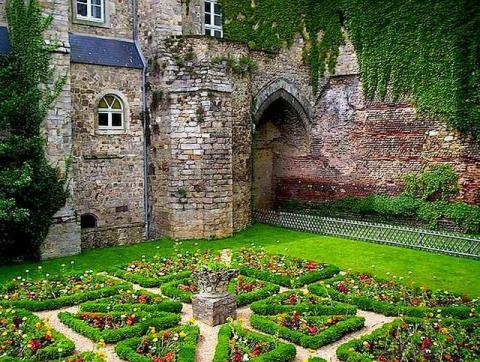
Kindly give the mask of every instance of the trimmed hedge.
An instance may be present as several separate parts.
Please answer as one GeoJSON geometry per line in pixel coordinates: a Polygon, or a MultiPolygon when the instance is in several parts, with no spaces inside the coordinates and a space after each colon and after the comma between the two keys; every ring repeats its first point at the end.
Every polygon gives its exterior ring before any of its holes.
{"type": "MultiPolygon", "coordinates": [[[[280,288],[279,286],[268,282],[262,282],[265,284],[263,288],[255,289],[250,292],[238,294],[236,292],[236,278],[231,280],[228,286],[228,292],[235,296],[237,301],[237,306],[242,306],[247,305],[255,301],[263,299],[279,292],[280,288]]],[[[162,294],[185,303],[191,303],[194,293],[183,291],[176,288],[180,284],[184,284],[191,281],[191,278],[185,278],[164,284],[161,288],[162,294]]],[[[254,278],[242,277],[247,281],[254,281],[254,278]]]]}
{"type": "MultiPolygon", "coordinates": [[[[75,331],[83,335],[96,342],[103,340],[108,343],[113,343],[125,339],[145,334],[149,327],[155,327],[159,329],[163,329],[172,327],[179,323],[181,319],[179,315],[165,312],[151,313],[140,312],[135,314],[143,319],[131,326],[127,326],[116,329],[100,330],[91,326],[85,321],[79,319],[78,314],[73,314],[69,312],[61,312],[57,315],[61,322],[75,331]]],[[[110,313],[97,313],[102,316],[108,315],[115,316],[121,316],[123,312],[112,312],[110,313]]]]}
{"type": "MultiPolygon", "coordinates": [[[[75,350],[75,343],[59,332],[52,328],[51,330],[54,341],[52,344],[38,350],[35,355],[30,361],[39,361],[56,360],[73,354],[75,350]]],[[[19,318],[27,317],[32,328],[35,328],[36,322],[41,322],[40,318],[28,311],[19,309],[14,311],[19,318]]],[[[10,362],[24,361],[27,359],[22,359],[17,357],[5,356],[0,358],[1,361],[10,362]]]]}
{"type": "MultiPolygon", "coordinates": [[[[180,348],[175,360],[177,362],[195,362],[196,347],[200,331],[197,326],[188,326],[188,325],[167,330],[173,333],[185,332],[187,335],[181,343],[180,341],[180,348]]],[[[137,337],[135,338],[127,339],[117,344],[115,350],[119,357],[130,362],[151,362],[151,359],[143,355],[136,353],[136,349],[143,338],[137,337]]]]}
{"type": "Polygon", "coordinates": [[[188,270],[157,277],[153,278],[143,276],[139,273],[125,271],[123,268],[127,267],[129,265],[127,264],[120,267],[110,269],[108,272],[115,276],[126,280],[130,282],[135,283],[141,286],[146,288],[151,287],[157,287],[163,284],[179,279],[189,277],[191,276],[191,271],[188,270]]]}
{"type": "MultiPolygon", "coordinates": [[[[249,362],[286,362],[293,361],[296,355],[296,349],[293,345],[280,342],[277,342],[276,347],[271,351],[250,359],[249,362]]],[[[231,350],[230,341],[232,334],[232,324],[225,324],[220,328],[218,336],[218,341],[214,355],[213,362],[222,362],[229,361],[229,354],[231,350]]],[[[238,325],[235,325],[235,331],[240,335],[262,342],[275,342],[273,337],[264,335],[247,330],[238,325]]]]}
{"type": "MultiPolygon", "coordinates": [[[[332,288],[328,288],[328,293],[325,286],[320,284],[313,284],[308,286],[308,290],[319,296],[327,296],[338,301],[355,305],[360,309],[369,311],[373,311],[388,316],[398,316],[403,315],[415,317],[432,317],[436,315],[441,315],[445,317],[451,317],[463,319],[472,317],[472,312],[480,313],[480,308],[472,309],[466,306],[446,307],[439,307],[433,308],[418,306],[404,306],[387,302],[378,301],[365,296],[357,296],[344,294],[339,292],[332,288]]],[[[342,280],[345,276],[337,276],[337,277],[329,279],[324,282],[325,285],[331,282],[342,280]]],[[[386,281],[388,279],[374,278],[379,281],[386,281]]]]}
{"type": "MultiPolygon", "coordinates": [[[[62,296],[54,299],[38,300],[26,300],[28,299],[14,301],[4,300],[0,300],[0,306],[10,306],[25,309],[32,311],[54,310],[62,307],[74,305],[91,300],[94,300],[110,296],[117,294],[119,290],[127,288],[131,285],[124,282],[115,280],[116,285],[89,291],[82,292],[74,294],[62,296]]],[[[11,282],[0,288],[0,294],[7,293],[15,288],[15,284],[11,282]]],[[[113,280],[113,279],[102,276],[97,276],[95,277],[113,280]]]]}
{"type": "Polygon", "coordinates": [[[358,310],[355,306],[337,302],[326,298],[320,304],[300,303],[293,305],[283,305],[279,303],[286,298],[294,294],[301,294],[304,292],[296,289],[291,291],[287,291],[259,301],[252,303],[250,307],[254,313],[265,315],[271,315],[296,311],[303,314],[307,313],[313,315],[355,315],[358,310]]]}
{"type": "MultiPolygon", "coordinates": [[[[327,344],[337,341],[345,335],[351,332],[359,330],[364,326],[365,318],[362,317],[352,316],[347,317],[336,324],[328,327],[326,330],[319,332],[316,336],[311,336],[288,328],[280,325],[272,320],[271,317],[267,317],[254,314],[250,318],[250,324],[255,328],[266,333],[278,335],[280,337],[306,348],[317,349],[327,344]]],[[[314,322],[322,322],[326,317],[303,317],[314,322]]]]}
{"type": "Polygon", "coordinates": [[[299,287],[316,282],[317,281],[329,278],[337,274],[340,270],[336,265],[328,265],[321,270],[305,273],[301,276],[294,278],[284,275],[280,275],[269,272],[241,266],[238,267],[240,274],[276,284],[289,288],[294,288],[299,287]]]}
{"type": "Polygon", "coordinates": [[[311,357],[307,359],[307,362],[326,362],[328,361],[320,357],[311,357]]]}
{"type": "MultiPolygon", "coordinates": [[[[369,334],[356,339],[354,339],[339,346],[336,352],[337,357],[342,361],[357,362],[371,362],[372,358],[365,357],[355,349],[361,348],[364,342],[374,340],[387,334],[394,328],[398,328],[402,322],[413,323],[420,323],[423,319],[411,317],[405,317],[386,324],[369,334]]],[[[453,323],[465,326],[466,327],[480,324],[480,318],[472,318],[467,320],[447,319],[441,321],[447,325],[451,325],[453,323]]],[[[432,323],[436,322],[433,319],[432,323]]]]}
{"type": "Polygon", "coordinates": [[[193,280],[189,277],[183,278],[166,283],[161,286],[161,290],[162,294],[171,298],[178,301],[185,303],[192,303],[192,298],[194,293],[183,291],[177,288],[178,285],[187,283],[193,280]]]}
{"type": "Polygon", "coordinates": [[[85,312],[99,312],[122,311],[139,311],[150,312],[163,311],[173,313],[180,313],[182,310],[182,304],[179,302],[173,301],[167,298],[150,292],[145,290],[137,290],[134,294],[143,295],[152,298],[158,298],[159,302],[154,299],[152,304],[144,303],[119,303],[121,295],[117,295],[84,303],[80,305],[80,311],[85,312]]]}

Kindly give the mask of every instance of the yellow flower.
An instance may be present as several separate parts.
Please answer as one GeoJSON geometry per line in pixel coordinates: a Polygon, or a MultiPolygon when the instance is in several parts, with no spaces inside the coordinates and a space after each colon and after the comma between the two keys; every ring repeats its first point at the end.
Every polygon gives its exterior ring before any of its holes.
{"type": "Polygon", "coordinates": [[[444,334],[448,334],[449,332],[448,328],[444,327],[440,329],[441,333],[444,334]]]}
{"type": "Polygon", "coordinates": [[[104,340],[102,339],[101,338],[97,344],[97,348],[105,348],[106,346],[106,344],[104,340]]]}
{"type": "Polygon", "coordinates": [[[310,293],[308,289],[305,289],[303,292],[303,294],[306,295],[304,296],[309,295],[309,293],[310,293]]]}
{"type": "Polygon", "coordinates": [[[184,332],[182,330],[179,334],[179,336],[182,338],[184,338],[188,335],[184,332]]]}
{"type": "Polygon", "coordinates": [[[188,320],[189,325],[190,324],[194,324],[196,321],[194,317],[190,317],[188,320]]]}

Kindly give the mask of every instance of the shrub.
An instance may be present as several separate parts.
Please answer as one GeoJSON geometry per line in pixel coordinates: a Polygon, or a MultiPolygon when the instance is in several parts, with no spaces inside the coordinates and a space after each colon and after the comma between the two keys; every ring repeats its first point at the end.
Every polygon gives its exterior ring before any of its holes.
{"type": "Polygon", "coordinates": [[[151,362],[152,359],[142,354],[137,352],[137,348],[145,343],[159,343],[151,341],[155,338],[161,339],[166,331],[169,335],[178,334],[179,336],[178,342],[175,342],[177,345],[175,357],[175,362],[195,362],[196,347],[200,332],[198,326],[191,326],[187,325],[159,332],[151,331],[146,336],[139,338],[139,337],[128,339],[118,343],[115,349],[120,358],[132,362],[151,362]],[[180,337],[181,332],[185,334],[185,337],[180,337]]]}
{"type": "Polygon", "coordinates": [[[281,324],[281,319],[290,317],[284,315],[272,316],[262,316],[253,314],[250,319],[251,326],[266,333],[273,334],[306,348],[317,349],[327,344],[337,341],[345,335],[351,332],[362,329],[366,318],[353,316],[341,316],[301,317],[294,311],[293,316],[297,315],[300,321],[313,328],[318,329],[313,336],[307,332],[299,330],[300,328],[294,329],[281,324]]]}
{"type": "Polygon", "coordinates": [[[446,200],[450,197],[457,194],[459,190],[458,185],[458,175],[453,170],[451,166],[447,164],[436,164],[418,174],[409,174],[405,176],[405,194],[412,197],[429,201],[446,200]]]}
{"type": "Polygon", "coordinates": [[[296,311],[300,313],[306,313],[312,315],[333,315],[338,314],[355,315],[357,311],[357,307],[350,305],[336,302],[327,297],[320,297],[314,294],[304,295],[305,291],[295,290],[287,291],[256,302],[252,303],[250,307],[255,313],[263,315],[271,315],[296,311]]]}
{"type": "Polygon", "coordinates": [[[87,302],[80,305],[80,311],[84,312],[88,311],[93,312],[126,311],[142,311],[149,312],[162,311],[174,313],[180,313],[182,309],[182,304],[159,295],[143,290],[132,291],[130,290],[122,289],[118,291],[118,295],[87,302]]]}
{"type": "Polygon", "coordinates": [[[293,361],[296,354],[296,350],[294,346],[286,343],[279,342],[272,337],[253,332],[246,329],[235,323],[230,323],[222,326],[219,331],[217,344],[214,357],[212,362],[221,362],[230,361],[231,354],[234,349],[236,343],[243,341],[248,343],[251,346],[257,343],[266,345],[269,350],[268,352],[261,354],[250,359],[251,362],[286,362],[293,361]],[[232,338],[235,334],[236,338],[234,343],[232,346],[232,338]]]}
{"type": "Polygon", "coordinates": [[[480,319],[471,319],[462,321],[453,319],[444,320],[411,318],[406,317],[385,325],[370,334],[343,344],[337,350],[337,357],[342,361],[352,361],[363,362],[372,361],[372,356],[379,361],[404,361],[425,360],[438,361],[442,360],[463,361],[477,361],[480,356],[478,346],[480,342],[478,331],[480,324],[480,319]]]}
{"type": "Polygon", "coordinates": [[[83,335],[96,342],[103,340],[108,343],[113,343],[128,338],[141,335],[147,332],[149,327],[154,327],[160,329],[171,328],[180,322],[180,315],[164,312],[149,313],[141,312],[135,313],[133,318],[137,318],[136,322],[130,325],[126,324],[122,324],[119,328],[109,328],[101,329],[91,325],[86,318],[90,320],[100,320],[99,324],[106,320],[115,320],[124,319],[133,315],[127,315],[123,312],[96,313],[88,312],[81,312],[74,314],[67,312],[61,312],[57,315],[60,321],[75,331],[83,335]]]}
{"type": "Polygon", "coordinates": [[[43,32],[49,28],[52,18],[42,16],[43,9],[37,0],[25,2],[21,0],[8,0],[5,7],[8,26],[10,43],[12,50],[9,56],[0,55],[0,144],[0,240],[0,263],[25,259],[38,259],[40,255],[40,246],[47,235],[55,213],[65,204],[68,194],[66,187],[66,176],[61,174],[59,170],[51,166],[45,157],[44,142],[40,129],[49,108],[53,103],[65,84],[65,77],[53,81],[53,71],[50,66],[50,53],[57,46],[45,44],[43,32]]]}

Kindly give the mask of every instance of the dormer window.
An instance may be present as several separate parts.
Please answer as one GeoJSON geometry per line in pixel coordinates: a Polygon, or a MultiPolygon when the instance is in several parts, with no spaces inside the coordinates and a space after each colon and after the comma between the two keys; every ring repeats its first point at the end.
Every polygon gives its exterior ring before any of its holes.
{"type": "Polygon", "coordinates": [[[104,13],[105,15],[104,2],[106,0],[76,0],[76,17],[78,20],[82,20],[98,22],[104,23],[104,13]]]}
{"type": "Polygon", "coordinates": [[[204,19],[205,35],[219,38],[223,38],[222,17],[222,13],[220,4],[215,0],[208,0],[204,2],[204,19]]]}

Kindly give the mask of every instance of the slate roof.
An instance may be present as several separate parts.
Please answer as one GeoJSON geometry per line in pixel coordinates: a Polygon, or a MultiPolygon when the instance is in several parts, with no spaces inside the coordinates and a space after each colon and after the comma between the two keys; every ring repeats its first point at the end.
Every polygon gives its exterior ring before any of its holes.
{"type": "Polygon", "coordinates": [[[143,65],[140,55],[134,43],[129,41],[109,39],[100,38],[91,36],[87,36],[73,33],[69,33],[69,38],[71,50],[71,63],[79,63],[131,68],[142,69],[143,65]]]}
{"type": "Polygon", "coordinates": [[[8,36],[8,32],[6,27],[0,27],[0,54],[4,54],[9,52],[10,50],[10,48],[8,36]]]}

